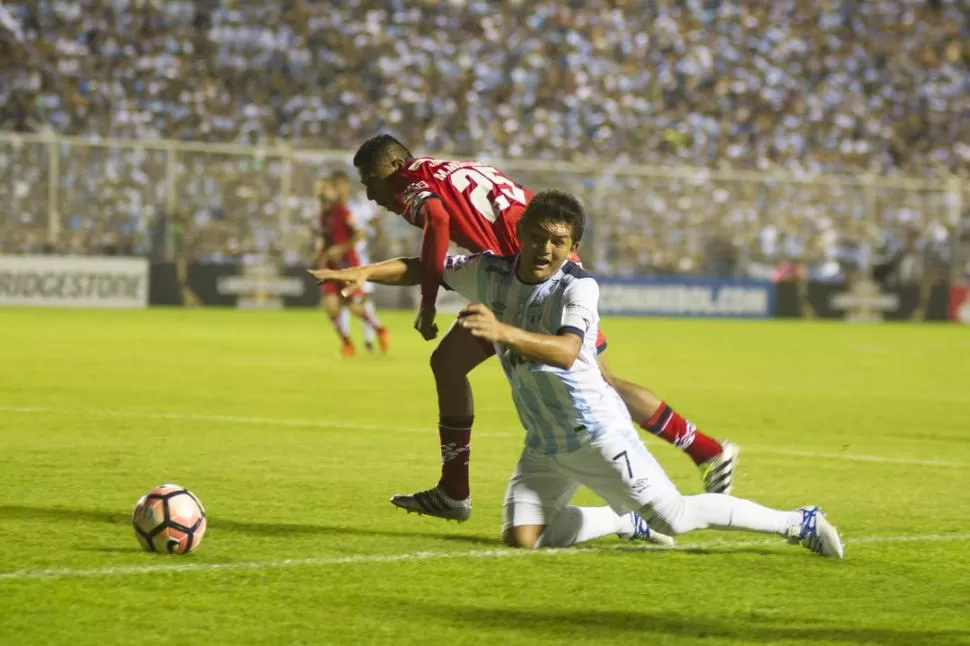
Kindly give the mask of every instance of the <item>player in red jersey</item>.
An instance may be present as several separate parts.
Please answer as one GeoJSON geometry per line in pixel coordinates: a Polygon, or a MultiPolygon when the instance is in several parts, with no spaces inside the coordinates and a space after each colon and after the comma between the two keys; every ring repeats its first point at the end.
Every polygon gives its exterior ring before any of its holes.
{"type": "MultiPolygon", "coordinates": [[[[520,249],[514,228],[533,193],[493,168],[477,163],[414,157],[404,145],[389,135],[380,135],[365,142],[355,154],[354,164],[371,200],[423,229],[421,301],[414,326],[427,341],[437,336],[435,304],[449,241],[475,252],[490,251],[502,255],[514,255],[520,249]]],[[[467,375],[495,352],[490,345],[483,344],[462,327],[453,325],[432,354],[431,364],[437,386],[442,470],[438,485],[430,490],[392,497],[392,503],[407,510],[450,519],[465,520],[470,516],[471,503],[468,479],[469,445],[474,412],[472,393],[467,375]]],[[[680,447],[700,466],[706,492],[729,493],[740,449],[732,442],[720,442],[698,431],[695,426],[645,388],[619,378],[611,372],[600,354],[599,361],[604,377],[618,391],[633,417],[644,429],[680,447]]],[[[602,354],[606,345],[602,337],[598,348],[602,354]]]]}
{"type": "MultiPolygon", "coordinates": [[[[348,174],[337,170],[327,179],[319,179],[316,186],[317,197],[320,201],[319,232],[316,255],[316,265],[322,269],[338,269],[360,266],[360,261],[356,246],[363,236],[363,231],[355,225],[348,204],[351,189],[348,174]]],[[[334,285],[323,284],[321,288],[321,302],[342,342],[341,355],[354,356],[356,350],[349,336],[349,321],[342,313],[347,308],[376,333],[382,350],[386,352],[389,344],[388,333],[373,312],[364,306],[368,295],[363,287],[345,295],[334,285]]]]}

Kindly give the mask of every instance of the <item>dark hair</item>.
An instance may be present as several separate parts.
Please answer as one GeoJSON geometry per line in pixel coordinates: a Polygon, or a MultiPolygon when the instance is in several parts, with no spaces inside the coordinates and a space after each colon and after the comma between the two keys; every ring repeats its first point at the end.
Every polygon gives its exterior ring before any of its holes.
{"type": "Polygon", "coordinates": [[[349,175],[345,170],[341,169],[335,169],[330,173],[329,178],[332,181],[349,181],[349,175]]]}
{"type": "Polygon", "coordinates": [[[574,242],[578,242],[582,239],[586,218],[582,204],[575,196],[564,191],[552,189],[536,193],[521,216],[522,221],[529,219],[544,219],[556,222],[563,222],[570,226],[574,242]]]}
{"type": "Polygon", "coordinates": [[[405,145],[389,134],[381,134],[366,140],[358,149],[353,159],[353,165],[357,168],[363,170],[369,169],[382,162],[396,156],[400,157],[409,162],[414,157],[405,145]]]}

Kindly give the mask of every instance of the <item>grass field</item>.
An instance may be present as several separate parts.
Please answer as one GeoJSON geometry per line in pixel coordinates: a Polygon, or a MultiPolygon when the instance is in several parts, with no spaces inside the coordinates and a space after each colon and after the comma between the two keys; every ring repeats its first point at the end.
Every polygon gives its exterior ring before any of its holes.
{"type": "MultiPolygon", "coordinates": [[[[518,552],[501,547],[498,536],[503,488],[520,450],[521,435],[500,369],[492,362],[474,376],[478,408],[471,456],[475,515],[463,525],[403,514],[387,504],[388,496],[432,485],[438,469],[434,392],[426,360],[431,347],[410,330],[410,312],[386,315],[394,336],[391,355],[339,360],[332,333],[320,313],[157,310],[130,312],[0,310],[0,644],[218,644],[453,643],[838,644],[970,644],[970,333],[956,326],[856,326],[832,323],[609,320],[610,354],[615,372],[654,388],[708,432],[738,441],[745,448],[735,493],[778,507],[820,503],[847,540],[845,561],[830,560],[761,536],[704,532],[682,537],[674,551],[649,550],[608,537],[574,550],[518,552]],[[211,527],[199,551],[183,558],[140,553],[128,523],[131,507],[145,489],[172,480],[192,489],[207,506],[211,527]]],[[[686,493],[700,490],[698,475],[685,455],[652,439],[647,443],[686,493]]]]}

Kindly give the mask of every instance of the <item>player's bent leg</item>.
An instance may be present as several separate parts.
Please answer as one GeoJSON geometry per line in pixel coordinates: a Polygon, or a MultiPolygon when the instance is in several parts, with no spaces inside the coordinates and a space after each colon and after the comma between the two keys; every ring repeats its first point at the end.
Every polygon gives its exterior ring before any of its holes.
{"type": "MultiPolygon", "coordinates": [[[[543,459],[555,466],[547,469],[570,483],[571,487],[562,498],[553,500],[547,496],[543,500],[554,502],[541,517],[547,525],[539,540],[538,547],[565,547],[612,534],[630,540],[671,546],[674,542],[670,537],[652,530],[645,520],[632,511],[642,506],[643,502],[650,499],[649,495],[630,505],[628,492],[635,486],[640,487],[645,481],[632,482],[628,473],[646,473],[651,470],[659,474],[657,485],[669,482],[658,465],[631,428],[605,439],[595,439],[573,451],[557,454],[554,459],[547,456],[537,457],[527,450],[522,459],[533,455],[531,463],[521,462],[511,483],[507,499],[517,503],[516,509],[525,514],[530,514],[528,493],[533,490],[543,492],[549,490],[548,477],[534,465],[543,459]],[[607,501],[610,506],[592,507],[564,506],[579,485],[585,485],[607,501]],[[531,469],[524,470],[531,475],[523,484],[516,483],[523,464],[531,469]]],[[[525,520],[536,523],[537,516],[527,516],[525,520]]]]}
{"type": "Polygon", "coordinates": [[[432,353],[431,360],[438,396],[439,412],[439,436],[442,465],[439,483],[431,489],[411,494],[398,494],[391,498],[392,504],[410,511],[452,520],[467,520],[472,512],[469,482],[470,439],[474,413],[472,393],[467,376],[474,368],[495,353],[490,345],[485,346],[463,328],[454,324],[432,353]]]}
{"type": "Polygon", "coordinates": [[[618,514],[610,506],[590,507],[566,506],[553,516],[539,538],[537,547],[566,547],[613,534],[631,541],[642,541],[662,545],[674,545],[673,539],[652,529],[647,521],[635,513],[618,514]]]}
{"type": "Polygon", "coordinates": [[[466,329],[454,323],[431,354],[430,363],[434,375],[438,397],[439,413],[443,416],[471,417],[474,413],[472,392],[467,376],[472,370],[494,354],[494,350],[491,345],[476,338],[466,329]]]}
{"type": "Polygon", "coordinates": [[[439,433],[442,461],[442,468],[439,486],[453,498],[462,499],[469,497],[468,466],[470,459],[470,436],[474,418],[474,402],[468,374],[495,353],[490,344],[483,344],[464,328],[454,324],[432,353],[430,362],[436,385],[439,413],[439,433]]]}
{"type": "Polygon", "coordinates": [[[336,286],[327,284],[323,286],[325,290],[321,299],[321,305],[328,315],[339,338],[340,337],[342,345],[341,354],[344,356],[353,356],[355,353],[355,349],[349,337],[349,323],[346,317],[342,316],[343,312],[343,304],[337,292],[333,288],[336,286]]]}
{"type": "Polygon", "coordinates": [[[503,541],[507,546],[515,548],[530,549],[534,549],[545,526],[539,525],[520,525],[522,526],[511,527],[503,531],[503,541]]]}
{"type": "Polygon", "coordinates": [[[631,430],[621,429],[591,441],[588,446],[558,457],[558,461],[570,475],[602,497],[617,511],[631,509],[648,522],[654,532],[676,535],[700,529],[737,529],[776,534],[827,556],[842,556],[842,544],[837,532],[815,507],[792,511],[781,511],[765,507],[751,501],[722,494],[682,495],[641,441],[631,430]]]}
{"type": "Polygon", "coordinates": [[[772,509],[748,500],[721,494],[705,494],[686,496],[675,493],[643,506],[639,512],[655,530],[664,531],[677,535],[700,529],[741,530],[779,535],[792,543],[799,543],[821,555],[843,557],[844,551],[843,544],[837,531],[817,507],[807,507],[791,512],[772,509]]]}
{"type": "Polygon", "coordinates": [[[733,485],[734,474],[739,461],[740,447],[731,441],[719,441],[699,431],[695,425],[668,406],[654,393],[646,388],[620,378],[611,371],[602,354],[598,358],[599,367],[605,379],[620,395],[634,420],[638,420],[643,429],[682,449],[700,468],[706,491],[710,493],[729,493],[733,485]]]}
{"type": "Polygon", "coordinates": [[[382,352],[386,353],[389,348],[389,336],[387,331],[377,317],[374,308],[366,294],[362,292],[347,301],[347,306],[354,315],[364,323],[365,333],[365,342],[373,343],[373,337],[376,333],[382,352]]]}
{"type": "Polygon", "coordinates": [[[507,485],[503,503],[502,536],[506,545],[529,549],[542,546],[553,546],[553,544],[542,542],[548,531],[547,520],[554,522],[578,487],[577,483],[561,470],[552,457],[525,448],[507,485]]]}

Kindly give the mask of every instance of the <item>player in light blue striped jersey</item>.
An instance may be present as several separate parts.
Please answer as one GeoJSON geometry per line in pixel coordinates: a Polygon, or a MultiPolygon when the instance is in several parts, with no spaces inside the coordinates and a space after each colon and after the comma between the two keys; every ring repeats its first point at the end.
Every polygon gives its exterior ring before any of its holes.
{"type": "MultiPolygon", "coordinates": [[[[599,288],[594,278],[567,259],[578,250],[586,218],[578,199],[558,190],[535,194],[516,228],[522,251],[512,258],[485,254],[447,257],[443,283],[473,302],[460,315],[458,324],[495,345],[526,435],[526,445],[510,481],[504,503],[503,539],[514,547],[563,547],[611,534],[669,543],[665,537],[703,528],[736,529],[774,533],[825,556],[843,557],[843,545],[838,533],[816,506],[787,511],[770,509],[750,501],[723,494],[681,495],[639,438],[623,401],[604,379],[596,361],[599,288]],[[586,486],[608,502],[608,507],[569,507],[568,502],[579,486],[586,486]]],[[[412,286],[421,282],[418,258],[393,260],[346,270],[311,272],[322,282],[347,283],[345,289],[354,290],[366,281],[412,286]]],[[[420,512],[464,503],[440,495],[414,498],[420,512]]]]}

